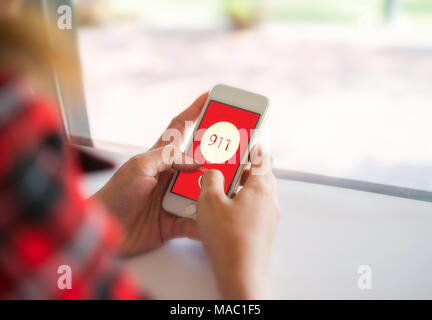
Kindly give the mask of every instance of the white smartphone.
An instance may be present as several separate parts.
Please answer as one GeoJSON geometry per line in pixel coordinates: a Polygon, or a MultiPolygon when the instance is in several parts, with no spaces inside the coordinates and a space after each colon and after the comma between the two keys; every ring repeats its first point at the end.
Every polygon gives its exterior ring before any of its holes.
{"type": "Polygon", "coordinates": [[[223,173],[225,180],[224,192],[230,197],[237,190],[244,167],[248,162],[250,148],[253,144],[261,127],[268,108],[269,100],[264,96],[229,86],[219,84],[212,89],[204,106],[185,151],[189,156],[199,160],[203,163],[200,170],[176,172],[167,190],[162,202],[162,207],[167,211],[179,216],[196,218],[196,204],[201,188],[201,177],[206,169],[217,169],[223,173]]]}

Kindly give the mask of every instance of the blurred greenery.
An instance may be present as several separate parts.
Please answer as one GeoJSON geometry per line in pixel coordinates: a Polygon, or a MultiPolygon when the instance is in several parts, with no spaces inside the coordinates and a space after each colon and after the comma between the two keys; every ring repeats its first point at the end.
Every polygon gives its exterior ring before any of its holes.
{"type": "Polygon", "coordinates": [[[374,0],[351,0],[347,1],[335,0],[325,0],[321,1],[305,0],[278,0],[272,2],[270,17],[281,20],[288,20],[314,22],[355,22],[361,9],[369,10],[376,15],[378,12],[378,1],[374,0]]]}
{"type": "Polygon", "coordinates": [[[224,9],[225,13],[229,16],[236,27],[241,28],[250,26],[260,21],[260,19],[266,17],[264,12],[266,9],[263,0],[224,0],[224,9]]]}
{"type": "Polygon", "coordinates": [[[255,8],[263,1],[257,0],[225,0],[224,2],[225,6],[225,10],[231,14],[235,15],[241,19],[247,20],[248,19],[252,18],[255,8]]]}
{"type": "Polygon", "coordinates": [[[406,13],[408,17],[409,16],[416,20],[420,24],[432,26],[432,0],[405,0],[401,2],[401,6],[402,12],[406,13]]]}
{"type": "MultiPolygon", "coordinates": [[[[157,6],[188,10],[191,8],[214,11],[219,9],[220,13],[226,15],[239,24],[250,24],[263,18],[287,22],[323,23],[354,24],[361,19],[371,24],[382,24],[386,19],[386,0],[145,0],[106,0],[119,12],[125,9],[136,13],[140,10],[145,12],[147,6],[157,6]]],[[[411,21],[418,25],[432,27],[432,0],[392,0],[396,4],[395,17],[411,21]]]]}
{"type": "MultiPolygon", "coordinates": [[[[315,22],[355,23],[361,14],[369,14],[372,21],[377,22],[384,20],[384,14],[385,0],[325,0],[321,1],[309,0],[273,0],[271,8],[271,18],[282,20],[287,20],[315,22]]],[[[432,24],[432,0],[397,0],[398,14],[411,18],[420,22],[427,22],[432,24]]]]}
{"type": "MultiPolygon", "coordinates": [[[[233,13],[237,16],[246,19],[251,16],[255,7],[268,3],[269,18],[278,20],[303,22],[356,23],[360,14],[368,14],[373,22],[381,22],[384,18],[384,14],[385,0],[270,0],[268,1],[252,0],[157,0],[166,3],[187,4],[209,2],[214,1],[223,3],[224,11],[233,13]]],[[[398,14],[418,21],[422,23],[432,24],[432,0],[395,0],[398,4],[398,14]]]]}

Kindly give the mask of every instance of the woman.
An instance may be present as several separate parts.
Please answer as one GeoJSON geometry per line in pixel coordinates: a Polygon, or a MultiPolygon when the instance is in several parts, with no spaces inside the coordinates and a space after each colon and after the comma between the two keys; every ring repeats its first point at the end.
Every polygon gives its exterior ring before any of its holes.
{"type": "MultiPolygon", "coordinates": [[[[89,199],[84,199],[78,187],[78,180],[90,157],[81,154],[66,143],[58,113],[50,99],[49,72],[52,65],[68,68],[70,74],[77,70],[65,54],[59,55],[55,48],[60,47],[66,52],[67,41],[55,39],[55,47],[37,31],[43,27],[37,16],[10,9],[11,14],[0,18],[0,291],[0,298],[87,299],[101,298],[118,299],[133,299],[147,296],[138,291],[131,280],[121,269],[116,261],[117,257],[145,253],[176,237],[187,237],[202,241],[210,259],[222,298],[255,299],[270,297],[268,269],[272,241],[279,215],[274,178],[271,172],[271,159],[257,146],[257,154],[262,154],[261,164],[254,166],[268,169],[261,175],[244,174],[242,181],[243,189],[231,199],[224,194],[222,173],[208,169],[203,176],[201,192],[197,205],[197,221],[176,217],[162,209],[161,200],[175,170],[192,170],[200,166],[193,161],[185,161],[187,157],[179,148],[181,141],[172,144],[160,138],[147,153],[133,157],[120,168],[102,189],[89,199]],[[71,289],[59,289],[57,272],[60,265],[70,266],[73,274],[71,289]],[[167,151],[182,161],[165,161],[161,154],[167,151]]],[[[196,121],[207,97],[205,92],[189,107],[172,120],[168,129],[176,129],[183,133],[185,121],[196,121]]],[[[92,158],[92,164],[103,163],[92,158]]],[[[73,93],[73,82],[68,87],[73,93]]],[[[2,4],[13,4],[17,2],[9,1],[2,4]]]]}

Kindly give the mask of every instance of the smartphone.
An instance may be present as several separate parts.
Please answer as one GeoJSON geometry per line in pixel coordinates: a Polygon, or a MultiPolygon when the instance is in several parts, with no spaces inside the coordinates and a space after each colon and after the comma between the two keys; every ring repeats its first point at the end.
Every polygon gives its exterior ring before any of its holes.
{"type": "Polygon", "coordinates": [[[190,157],[200,160],[203,164],[199,170],[176,172],[163,198],[162,207],[167,211],[179,216],[185,217],[196,218],[196,202],[199,196],[201,188],[201,175],[208,169],[217,169],[223,173],[225,180],[224,191],[229,197],[237,190],[243,170],[248,161],[250,149],[263,123],[268,107],[269,102],[267,98],[261,95],[225,85],[219,84],[212,89],[204,106],[185,151],[190,157]]]}

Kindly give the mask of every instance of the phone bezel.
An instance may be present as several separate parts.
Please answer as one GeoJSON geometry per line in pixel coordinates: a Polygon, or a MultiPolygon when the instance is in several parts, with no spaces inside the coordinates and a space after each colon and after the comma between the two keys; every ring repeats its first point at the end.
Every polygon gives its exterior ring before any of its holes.
{"type": "MultiPolygon", "coordinates": [[[[237,107],[242,109],[260,114],[258,121],[254,129],[260,129],[264,121],[268,109],[269,101],[267,97],[251,92],[225,85],[219,84],[212,88],[192,132],[185,150],[187,153],[192,145],[193,139],[211,100],[237,107]]],[[[185,214],[185,208],[190,205],[196,203],[196,201],[171,192],[172,187],[177,177],[178,173],[177,171],[171,180],[162,202],[162,207],[167,211],[179,216],[186,217],[191,217],[185,214]]],[[[240,160],[240,164],[237,169],[227,193],[228,196],[232,196],[233,192],[237,190],[240,180],[250,149],[257,137],[257,130],[254,130],[251,136],[246,150],[243,154],[240,160]]]]}

